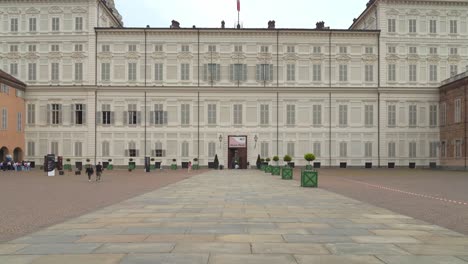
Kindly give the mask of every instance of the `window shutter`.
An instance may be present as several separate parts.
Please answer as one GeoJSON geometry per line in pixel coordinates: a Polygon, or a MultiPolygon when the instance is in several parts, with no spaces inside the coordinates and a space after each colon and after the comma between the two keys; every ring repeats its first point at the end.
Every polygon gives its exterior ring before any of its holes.
{"type": "Polygon", "coordinates": [[[166,150],[162,150],[162,157],[166,157],[166,150]]]}
{"type": "Polygon", "coordinates": [[[219,81],[220,81],[220,74],[221,76],[220,71],[220,64],[216,64],[216,80],[219,81]]]}
{"type": "Polygon", "coordinates": [[[150,123],[152,126],[155,122],[154,123],[155,119],[155,116],[156,112],[155,111],[151,111],[150,114],[150,123]]]}
{"type": "Polygon", "coordinates": [[[234,77],[235,73],[234,72],[234,68],[235,68],[233,64],[231,64],[230,67],[230,72],[229,70],[230,74],[230,81],[234,81],[234,77]]]}
{"type": "Polygon", "coordinates": [[[75,125],[75,104],[71,104],[70,109],[71,109],[70,114],[70,121],[71,125],[75,125]]]}
{"type": "Polygon", "coordinates": [[[261,80],[261,71],[260,73],[261,69],[261,65],[256,65],[256,80],[259,81],[261,80]]]}
{"type": "Polygon", "coordinates": [[[134,152],[136,152],[136,157],[139,157],[139,150],[138,149],[134,152]]]}
{"type": "Polygon", "coordinates": [[[128,125],[128,113],[129,112],[125,111],[123,113],[123,121],[124,119],[123,123],[124,125],[128,125]]]}
{"type": "Polygon", "coordinates": [[[139,112],[141,111],[137,112],[137,124],[140,125],[142,121],[141,118],[141,112],[139,112]]]}
{"type": "Polygon", "coordinates": [[[157,156],[155,154],[155,150],[151,150],[151,156],[153,157],[157,156]]]}
{"type": "Polygon", "coordinates": [[[88,105],[84,104],[82,106],[82,121],[83,125],[86,125],[87,123],[87,106],[88,105]]]}
{"type": "Polygon", "coordinates": [[[59,108],[59,123],[61,126],[62,122],[62,106],[60,103],[59,108]]]}
{"type": "Polygon", "coordinates": [[[101,123],[102,125],[102,119],[101,121],[102,117],[102,112],[96,112],[96,124],[100,125],[101,123]]]}
{"type": "Polygon", "coordinates": [[[114,112],[110,112],[110,123],[113,124],[115,123],[114,112]]]}
{"type": "Polygon", "coordinates": [[[125,157],[128,157],[129,155],[129,150],[125,150],[125,157]]]}
{"type": "Polygon", "coordinates": [[[273,68],[273,64],[270,64],[270,68],[269,71],[270,69],[269,81],[272,81],[273,79],[273,72],[274,74],[273,68]]]}
{"type": "Polygon", "coordinates": [[[49,124],[51,124],[51,105],[49,104],[47,104],[47,109],[46,113],[47,117],[47,124],[51,125],[49,124]]]}
{"type": "Polygon", "coordinates": [[[242,65],[243,73],[243,81],[247,81],[247,65],[245,64],[242,65]]]}
{"type": "Polygon", "coordinates": [[[164,124],[166,124],[168,123],[168,112],[166,111],[164,111],[164,122],[163,120],[164,124]]]}
{"type": "Polygon", "coordinates": [[[206,81],[207,81],[208,78],[207,73],[208,69],[208,65],[206,64],[204,64],[203,67],[203,80],[206,81]]]}

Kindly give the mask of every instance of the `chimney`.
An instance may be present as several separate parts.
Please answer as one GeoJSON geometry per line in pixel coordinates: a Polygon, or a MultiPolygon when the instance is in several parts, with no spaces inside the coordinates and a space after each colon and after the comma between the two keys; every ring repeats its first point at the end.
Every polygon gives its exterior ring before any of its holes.
{"type": "Polygon", "coordinates": [[[325,22],[323,21],[318,22],[316,24],[316,28],[317,30],[321,30],[325,29],[325,22]]]}
{"type": "Polygon", "coordinates": [[[268,24],[268,29],[275,29],[275,21],[273,20],[271,21],[269,21],[268,24]]]}
{"type": "Polygon", "coordinates": [[[178,21],[174,20],[173,21],[172,19],[170,28],[173,29],[180,29],[180,23],[178,21]]]}
{"type": "Polygon", "coordinates": [[[225,27],[225,22],[223,19],[221,22],[221,28],[224,29],[225,27]]]}

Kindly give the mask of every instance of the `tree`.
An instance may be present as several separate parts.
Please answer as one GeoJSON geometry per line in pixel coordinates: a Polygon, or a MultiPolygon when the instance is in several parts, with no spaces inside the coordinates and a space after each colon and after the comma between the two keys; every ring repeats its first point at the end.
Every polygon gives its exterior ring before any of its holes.
{"type": "Polygon", "coordinates": [[[214,163],[215,169],[218,169],[219,165],[219,162],[217,154],[216,154],[214,159],[214,163]]]}
{"type": "Polygon", "coordinates": [[[310,164],[310,162],[316,159],[315,155],[311,153],[307,153],[304,155],[304,159],[310,164]]]}
{"type": "Polygon", "coordinates": [[[261,167],[261,159],[259,154],[258,153],[257,162],[256,160],[256,165],[257,169],[260,169],[261,167]]]}
{"type": "Polygon", "coordinates": [[[274,160],[277,166],[278,165],[279,157],[278,156],[274,156],[273,158],[273,162],[274,160]]]}

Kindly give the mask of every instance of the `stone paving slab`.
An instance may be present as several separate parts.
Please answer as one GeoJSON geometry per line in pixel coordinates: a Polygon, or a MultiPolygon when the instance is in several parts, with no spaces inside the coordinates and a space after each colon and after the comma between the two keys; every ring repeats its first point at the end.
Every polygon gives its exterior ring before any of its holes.
{"type": "Polygon", "coordinates": [[[146,263],[235,264],[264,263],[272,264],[333,263],[385,264],[402,263],[442,263],[455,264],[468,263],[468,237],[452,231],[320,189],[300,188],[297,182],[287,181],[256,171],[211,171],[68,221],[0,245],[0,263],[26,264],[59,263],[102,263],[109,264],[146,263]]]}

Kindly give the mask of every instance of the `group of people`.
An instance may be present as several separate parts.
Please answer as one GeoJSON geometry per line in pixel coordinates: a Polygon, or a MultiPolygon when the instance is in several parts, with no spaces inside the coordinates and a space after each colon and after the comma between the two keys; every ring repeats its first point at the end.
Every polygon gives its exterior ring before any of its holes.
{"type": "MultiPolygon", "coordinates": [[[[100,182],[101,180],[101,176],[103,171],[103,167],[101,164],[101,162],[97,162],[99,163],[95,166],[96,170],[96,182],[100,182]]],[[[94,174],[94,169],[92,165],[90,164],[85,165],[86,168],[85,171],[88,176],[88,181],[91,182],[92,175],[94,174]]]]}
{"type": "Polygon", "coordinates": [[[0,170],[7,171],[13,170],[14,171],[29,171],[31,168],[31,163],[29,162],[24,161],[20,162],[14,162],[10,160],[6,160],[8,161],[0,162],[0,170]]]}

